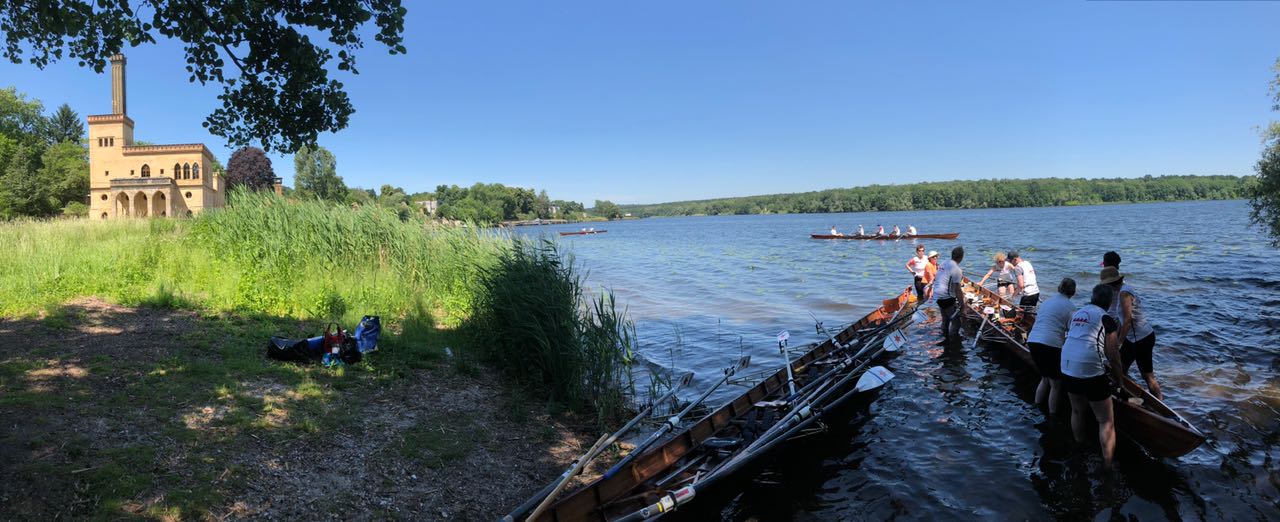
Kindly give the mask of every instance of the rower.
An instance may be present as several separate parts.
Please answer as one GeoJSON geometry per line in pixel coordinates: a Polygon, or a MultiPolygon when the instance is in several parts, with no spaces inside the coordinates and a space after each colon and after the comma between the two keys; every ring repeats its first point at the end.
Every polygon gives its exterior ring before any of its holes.
{"type": "Polygon", "coordinates": [[[837,231],[837,229],[835,225],[833,225],[830,230],[830,235],[835,236],[843,236],[843,234],[837,231]]]}
{"type": "Polygon", "coordinates": [[[1035,396],[1036,404],[1041,404],[1048,400],[1048,409],[1051,416],[1056,417],[1061,398],[1061,355],[1066,333],[1075,308],[1071,301],[1076,291],[1076,282],[1070,278],[1064,278],[1058,288],[1058,293],[1040,305],[1032,328],[1027,337],[1027,345],[1033,360],[1041,377],[1035,396]]]}
{"type": "Polygon", "coordinates": [[[895,237],[901,236],[901,232],[899,226],[894,224],[892,234],[895,237]]]}
{"type": "Polygon", "coordinates": [[[1102,263],[1098,266],[1105,267],[1114,267],[1119,269],[1121,261],[1120,255],[1114,251],[1109,251],[1104,254],[1102,263]]]}
{"type": "Polygon", "coordinates": [[[925,283],[924,279],[926,266],[929,262],[925,254],[925,248],[923,244],[916,244],[916,254],[906,264],[906,268],[913,274],[914,280],[914,288],[919,302],[923,302],[925,297],[925,283]]]}
{"type": "Polygon", "coordinates": [[[1110,400],[1112,390],[1106,372],[1110,370],[1116,382],[1122,382],[1122,374],[1118,365],[1119,355],[1116,348],[1118,324],[1106,311],[1114,299],[1114,289],[1104,284],[1099,284],[1093,289],[1090,303],[1077,310],[1071,317],[1064,341],[1060,362],[1063,384],[1069,396],[1072,407],[1071,423],[1076,442],[1084,443],[1085,436],[1085,412],[1090,409],[1099,426],[1098,437],[1102,449],[1104,469],[1111,469],[1115,445],[1114,411],[1110,400]]]}
{"type": "Polygon", "coordinates": [[[876,236],[880,237],[885,235],[884,229],[883,225],[877,225],[878,228],[876,234],[876,236]]]}
{"type": "Polygon", "coordinates": [[[917,235],[917,231],[915,227],[911,225],[908,225],[907,230],[907,234],[911,236],[913,236],[917,235]]]}
{"type": "Polygon", "coordinates": [[[858,226],[858,236],[865,236],[864,228],[860,223],[858,226]]]}
{"type": "Polygon", "coordinates": [[[1163,399],[1160,387],[1154,374],[1153,361],[1153,350],[1155,342],[1155,332],[1145,317],[1142,301],[1133,287],[1124,283],[1124,276],[1116,267],[1108,266],[1103,269],[1100,275],[1100,282],[1109,286],[1116,292],[1117,296],[1107,313],[1120,324],[1119,337],[1121,344],[1120,353],[1123,372],[1126,373],[1136,360],[1142,377],[1146,383],[1149,391],[1158,399],[1163,399]]]}
{"type": "Polygon", "coordinates": [[[951,259],[942,265],[934,283],[934,291],[941,314],[941,321],[943,340],[937,344],[945,346],[960,340],[959,333],[960,319],[958,315],[960,307],[958,299],[963,297],[961,290],[961,285],[963,281],[963,273],[960,265],[964,256],[964,247],[956,246],[951,253],[951,259]]]}
{"type": "Polygon", "coordinates": [[[1014,292],[1014,286],[1015,284],[1012,265],[1007,260],[1007,255],[1003,252],[999,252],[994,255],[992,267],[988,271],[978,283],[981,287],[994,272],[997,276],[997,290],[1001,298],[1012,299],[1014,292]]]}
{"type": "Polygon", "coordinates": [[[925,291],[925,301],[931,300],[933,293],[933,283],[936,278],[938,267],[939,252],[935,251],[930,251],[928,255],[928,263],[925,267],[924,282],[926,286],[925,291]]]}
{"type": "Polygon", "coordinates": [[[1019,305],[1024,308],[1034,308],[1037,304],[1039,300],[1039,291],[1033,266],[1030,262],[1020,258],[1020,254],[1015,250],[1008,253],[1008,260],[1013,266],[1014,275],[1016,276],[1017,290],[1022,296],[1020,300],[1019,305]]]}

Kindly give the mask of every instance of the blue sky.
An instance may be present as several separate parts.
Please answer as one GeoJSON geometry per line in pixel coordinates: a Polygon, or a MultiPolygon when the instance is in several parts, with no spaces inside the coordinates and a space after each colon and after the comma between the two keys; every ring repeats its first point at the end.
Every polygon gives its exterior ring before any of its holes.
{"type": "MultiPolygon", "coordinates": [[[[346,130],[320,139],[338,158],[339,173],[349,185],[371,187],[391,183],[415,193],[443,184],[494,182],[546,189],[552,198],[652,202],[933,180],[1050,176],[1117,177],[1169,174],[1249,174],[1260,148],[1255,128],[1273,117],[1266,91],[1270,65],[1280,56],[1280,2],[770,2],[764,1],[510,2],[452,1],[408,2],[407,55],[390,56],[371,39],[359,62],[360,75],[337,74],[347,86],[357,110],[346,130]]],[[[162,143],[205,142],[225,163],[230,151],[199,124],[217,105],[218,88],[188,84],[180,47],[165,41],[129,50],[129,113],[137,122],[137,138],[162,143]]],[[[83,115],[110,112],[108,77],[66,62],[41,71],[31,66],[2,63],[0,86],[13,86],[53,108],[65,101],[83,115]]],[[[276,157],[276,172],[291,183],[292,158],[276,157]]]]}

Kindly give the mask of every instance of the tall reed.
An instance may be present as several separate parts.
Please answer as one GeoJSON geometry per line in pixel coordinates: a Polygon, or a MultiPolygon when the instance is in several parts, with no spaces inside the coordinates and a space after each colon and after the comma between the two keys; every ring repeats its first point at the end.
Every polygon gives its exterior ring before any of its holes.
{"type": "Polygon", "coordinates": [[[612,422],[623,410],[631,384],[629,369],[635,346],[634,326],[616,308],[611,295],[606,294],[593,298],[586,297],[580,275],[574,270],[572,259],[560,255],[554,242],[517,238],[505,246],[497,263],[483,270],[476,302],[476,312],[466,324],[474,339],[473,345],[484,359],[512,378],[571,408],[595,413],[602,424],[612,422]]]}

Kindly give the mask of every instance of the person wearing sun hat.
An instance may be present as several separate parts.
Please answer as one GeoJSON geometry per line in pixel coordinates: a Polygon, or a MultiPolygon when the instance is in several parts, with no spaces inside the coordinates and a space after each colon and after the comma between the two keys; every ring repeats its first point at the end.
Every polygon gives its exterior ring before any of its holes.
{"type": "Polygon", "coordinates": [[[925,292],[924,301],[929,301],[933,295],[933,282],[936,278],[938,267],[939,252],[932,250],[927,255],[928,261],[924,268],[925,272],[924,276],[925,292]]]}
{"type": "Polygon", "coordinates": [[[1158,399],[1164,400],[1154,372],[1153,361],[1153,351],[1156,339],[1154,330],[1147,320],[1141,298],[1136,289],[1125,283],[1125,277],[1116,266],[1108,266],[1103,268],[1100,274],[1100,283],[1107,285],[1117,293],[1107,313],[1120,323],[1119,337],[1121,344],[1120,352],[1123,372],[1127,373],[1135,361],[1150,393],[1158,399]]]}

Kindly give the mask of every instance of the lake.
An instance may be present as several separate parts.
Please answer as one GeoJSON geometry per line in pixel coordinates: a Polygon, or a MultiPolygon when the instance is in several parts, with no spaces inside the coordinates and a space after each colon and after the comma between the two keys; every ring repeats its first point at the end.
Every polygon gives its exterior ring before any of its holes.
{"type": "MultiPolygon", "coordinates": [[[[831,432],[801,466],[782,466],[714,510],[722,519],[1012,519],[1137,517],[1143,519],[1277,519],[1280,515],[1280,265],[1262,232],[1248,224],[1248,205],[1240,200],[1080,207],[833,214],[660,218],[593,224],[609,233],[559,239],[587,270],[592,287],[612,289],[636,323],[643,359],[655,368],[698,372],[691,396],[741,353],[753,355],[752,370],[775,370],[783,363],[774,339],[780,330],[791,331],[794,346],[817,339],[814,317],[832,329],[854,321],[912,282],[904,265],[915,249],[911,241],[814,241],[808,236],[837,226],[840,230],[914,225],[923,233],[960,232],[958,241],[923,240],[926,248],[946,255],[956,244],[966,247],[965,275],[981,278],[996,251],[1018,249],[1034,265],[1046,296],[1064,276],[1080,282],[1076,304],[1085,304],[1105,250],[1121,252],[1126,280],[1142,292],[1147,314],[1157,331],[1156,370],[1168,403],[1209,436],[1206,444],[1180,459],[1152,459],[1121,437],[1115,477],[1099,477],[1097,452],[1074,445],[1067,427],[1052,424],[1030,401],[1035,377],[996,347],[977,346],[945,351],[931,345],[939,333],[936,322],[909,326],[910,347],[884,364],[898,376],[873,401],[831,432]]],[[[538,235],[578,229],[579,225],[524,228],[520,233],[538,235]]],[[[716,406],[742,388],[729,388],[711,398],[716,406]]]]}

